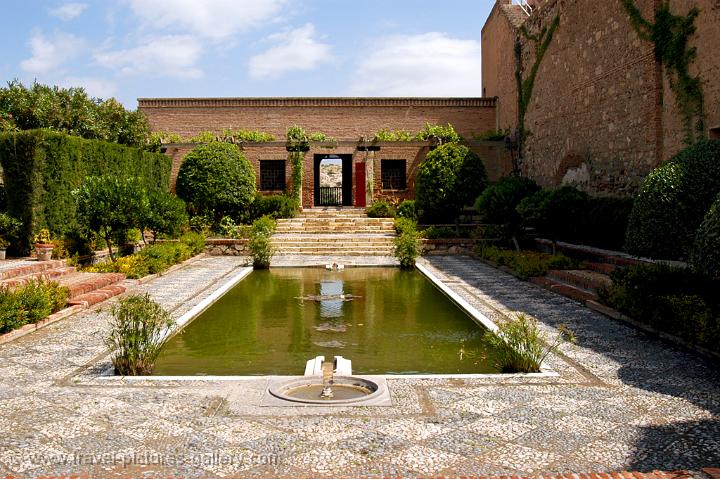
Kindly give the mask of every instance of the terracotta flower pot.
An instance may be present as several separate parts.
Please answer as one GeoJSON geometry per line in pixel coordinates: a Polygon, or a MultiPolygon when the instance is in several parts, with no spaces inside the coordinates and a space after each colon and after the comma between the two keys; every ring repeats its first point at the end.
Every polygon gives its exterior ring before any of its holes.
{"type": "Polygon", "coordinates": [[[52,244],[47,244],[39,243],[35,245],[36,255],[38,261],[49,261],[51,258],[54,245],[52,244]]]}

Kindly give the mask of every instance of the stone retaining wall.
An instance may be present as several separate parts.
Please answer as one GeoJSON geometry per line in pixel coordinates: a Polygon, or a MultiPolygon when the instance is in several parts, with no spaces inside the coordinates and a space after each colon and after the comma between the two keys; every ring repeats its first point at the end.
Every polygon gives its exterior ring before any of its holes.
{"type": "Polygon", "coordinates": [[[207,239],[204,251],[207,255],[214,256],[250,256],[248,245],[249,239],[207,239]]]}
{"type": "Polygon", "coordinates": [[[458,255],[468,255],[472,253],[474,248],[478,241],[475,239],[421,239],[421,247],[422,255],[427,256],[458,255]]]}

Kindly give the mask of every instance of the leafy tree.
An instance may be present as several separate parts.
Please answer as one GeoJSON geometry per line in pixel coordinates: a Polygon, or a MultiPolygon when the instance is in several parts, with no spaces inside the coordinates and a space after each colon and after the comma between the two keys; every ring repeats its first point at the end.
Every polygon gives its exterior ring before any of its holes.
{"type": "Polygon", "coordinates": [[[15,80],[8,83],[7,88],[0,88],[0,130],[25,130],[45,128],[89,139],[97,139],[124,144],[129,146],[142,147],[147,144],[150,134],[149,126],[145,117],[141,112],[127,110],[113,98],[105,100],[91,97],[81,88],[68,88],[52,87],[37,83],[28,88],[19,81],[15,80]]]}
{"type": "Polygon", "coordinates": [[[142,215],[139,226],[142,231],[148,231],[152,233],[154,243],[158,234],[162,234],[170,236],[176,236],[180,234],[182,226],[188,222],[185,202],[166,191],[155,190],[148,193],[146,202],[143,203],[146,208],[142,215]]]}
{"type": "Polygon", "coordinates": [[[481,158],[465,146],[454,143],[446,143],[428,153],[418,172],[416,187],[416,205],[424,221],[436,221],[440,220],[451,221],[456,220],[463,206],[472,202],[487,185],[487,177],[481,158]]]}
{"type": "Polygon", "coordinates": [[[256,179],[254,170],[251,164],[234,144],[219,142],[212,142],[206,145],[200,145],[187,154],[179,170],[176,186],[177,195],[188,203],[189,209],[193,214],[212,215],[217,221],[224,216],[238,217],[252,204],[256,194],[256,179]]]}
{"type": "Polygon", "coordinates": [[[143,214],[148,208],[148,198],[144,184],[138,178],[120,178],[109,176],[88,177],[79,189],[74,191],[76,202],[79,223],[87,229],[96,233],[107,243],[111,260],[115,260],[112,245],[114,238],[134,227],[138,227],[143,214]]]}
{"type": "Polygon", "coordinates": [[[706,215],[704,220],[697,232],[693,247],[691,259],[691,264],[694,270],[712,277],[720,277],[720,194],[706,215]]]}
{"type": "Polygon", "coordinates": [[[521,226],[521,218],[516,209],[519,203],[525,198],[532,195],[540,189],[532,179],[516,176],[509,176],[502,179],[495,184],[487,187],[477,199],[474,206],[485,222],[504,226],[507,233],[511,238],[517,250],[519,251],[519,245],[516,238],[521,226]]]}

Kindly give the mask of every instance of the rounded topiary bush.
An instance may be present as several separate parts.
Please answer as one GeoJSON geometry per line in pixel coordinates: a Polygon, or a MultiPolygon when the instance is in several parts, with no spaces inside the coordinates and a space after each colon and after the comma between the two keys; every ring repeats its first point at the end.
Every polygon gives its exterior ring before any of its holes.
{"type": "Polygon", "coordinates": [[[197,147],[187,154],[179,170],[176,186],[177,195],[187,202],[191,211],[196,214],[212,214],[217,219],[227,215],[233,216],[242,213],[254,200],[256,193],[256,179],[254,170],[251,164],[234,144],[220,142],[213,142],[197,147]]]}
{"type": "Polygon", "coordinates": [[[713,277],[720,277],[720,195],[718,195],[714,203],[707,214],[696,234],[691,257],[691,264],[694,270],[713,277]]]}
{"type": "Polygon", "coordinates": [[[632,254],[667,259],[678,259],[687,258],[692,247],[696,232],[709,208],[720,191],[720,140],[702,140],[684,150],[649,174],[645,180],[633,206],[626,235],[626,250],[632,254]]]}
{"type": "Polygon", "coordinates": [[[487,185],[487,176],[484,165],[480,157],[465,146],[454,143],[446,143],[429,152],[419,169],[416,182],[416,206],[424,221],[452,221],[457,218],[463,206],[471,204],[487,185]]]}
{"type": "Polygon", "coordinates": [[[515,176],[510,176],[501,179],[496,183],[486,188],[478,198],[475,203],[475,207],[478,212],[485,222],[496,224],[516,224],[521,220],[516,210],[517,205],[525,198],[532,195],[539,190],[539,186],[531,179],[525,177],[515,176]]]}

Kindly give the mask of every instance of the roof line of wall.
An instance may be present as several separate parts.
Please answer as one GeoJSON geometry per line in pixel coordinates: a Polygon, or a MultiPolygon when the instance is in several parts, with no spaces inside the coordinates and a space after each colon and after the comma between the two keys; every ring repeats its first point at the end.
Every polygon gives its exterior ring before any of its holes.
{"type": "Polygon", "coordinates": [[[463,107],[494,107],[497,99],[493,98],[469,97],[465,98],[431,98],[409,97],[365,98],[337,97],[272,97],[262,98],[138,98],[139,108],[180,108],[195,107],[199,108],[214,107],[324,107],[333,106],[358,107],[398,107],[402,106],[463,107]]]}

